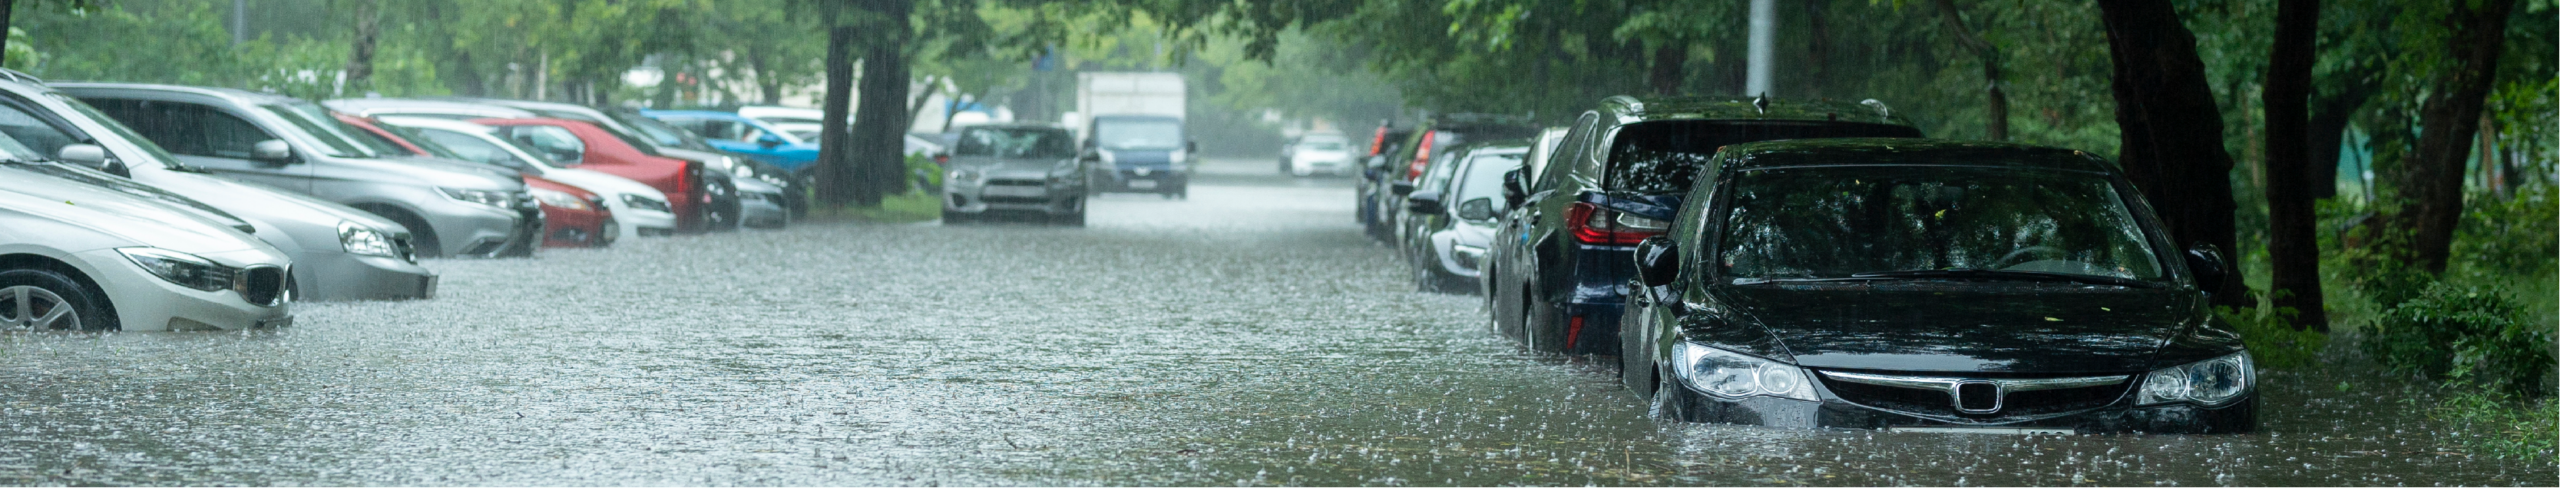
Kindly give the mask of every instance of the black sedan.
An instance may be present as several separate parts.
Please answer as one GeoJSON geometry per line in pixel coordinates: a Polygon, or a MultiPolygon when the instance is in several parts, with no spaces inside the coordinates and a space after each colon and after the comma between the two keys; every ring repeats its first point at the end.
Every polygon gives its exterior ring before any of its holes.
{"type": "Polygon", "coordinates": [[[2024,432],[2227,433],[2253,430],[2256,376],[2236,332],[2210,314],[2205,293],[2225,274],[2220,252],[2204,245],[2180,254],[2133,186],[2109,163],[2077,151],[2006,144],[1898,139],[1826,139],[1738,144],[1725,148],[1701,171],[1670,232],[1638,244],[1623,336],[1624,384],[1651,396],[1656,414],[1678,420],[1783,426],[2024,432]]]}

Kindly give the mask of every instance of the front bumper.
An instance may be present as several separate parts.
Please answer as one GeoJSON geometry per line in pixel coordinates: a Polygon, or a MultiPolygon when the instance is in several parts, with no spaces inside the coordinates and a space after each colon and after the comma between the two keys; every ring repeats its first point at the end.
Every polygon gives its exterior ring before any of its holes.
{"type": "Polygon", "coordinates": [[[1083,210],[1084,188],[1070,181],[1050,181],[1023,179],[992,179],[973,183],[946,182],[942,210],[947,213],[981,213],[991,211],[1034,212],[1056,215],[1072,214],[1083,210]]]}
{"type": "Polygon", "coordinates": [[[789,203],[784,194],[741,192],[741,224],[747,227],[765,229],[785,227],[791,214],[789,203]]]}
{"type": "MultiPolygon", "coordinates": [[[[100,249],[76,254],[93,280],[106,294],[115,311],[122,329],[128,331],[209,330],[238,330],[290,323],[293,297],[288,293],[271,305],[253,304],[239,292],[231,290],[205,291],[180,286],[147,272],[114,249],[100,249]]],[[[266,262],[273,254],[252,250],[198,255],[226,265],[262,264],[283,267],[289,276],[292,272],[290,263],[266,262]]]]}
{"type": "Polygon", "coordinates": [[[543,206],[541,215],[545,225],[538,231],[543,235],[542,247],[606,247],[621,236],[620,226],[609,212],[569,209],[557,207],[543,206]]]}
{"type": "Polygon", "coordinates": [[[294,256],[294,272],[297,282],[297,299],[315,301],[356,300],[399,300],[432,298],[438,278],[437,274],[417,264],[393,257],[363,256],[341,252],[307,252],[294,256]]]}
{"type": "Polygon", "coordinates": [[[530,248],[540,234],[539,210],[504,209],[477,204],[446,200],[434,207],[421,209],[424,213],[423,217],[434,230],[445,256],[462,257],[494,257],[513,248],[530,248]]]}
{"type": "MultiPolygon", "coordinates": [[[[2133,407],[2132,386],[2110,404],[2061,413],[2005,419],[1997,415],[1946,417],[1885,409],[1844,400],[1817,379],[1816,387],[1822,402],[1759,396],[1730,400],[1699,393],[1682,384],[1667,392],[1679,396],[1690,421],[1796,428],[1837,428],[1982,433],[2034,433],[2038,432],[2088,434],[2129,433],[2190,434],[2244,433],[2255,429],[2255,394],[2231,404],[2212,408],[2180,403],[2133,407]]],[[[2138,385],[2141,377],[2136,374],[2131,385],[2138,385]]],[[[1666,375],[1661,381],[1679,381],[1666,375]]]]}
{"type": "Polygon", "coordinates": [[[1108,192],[1171,193],[1183,191],[1187,188],[1188,172],[1164,167],[1131,167],[1114,169],[1106,174],[1107,178],[1099,178],[1097,182],[1100,187],[1097,191],[1108,192]]]}

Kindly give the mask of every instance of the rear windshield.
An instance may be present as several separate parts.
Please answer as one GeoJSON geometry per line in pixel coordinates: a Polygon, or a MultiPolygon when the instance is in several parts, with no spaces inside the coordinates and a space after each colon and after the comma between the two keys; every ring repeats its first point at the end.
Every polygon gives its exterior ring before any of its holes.
{"type": "Polygon", "coordinates": [[[1857,137],[1922,137],[1917,129],[1904,126],[1856,123],[1779,121],[1664,121],[1627,125],[1618,132],[1610,153],[1604,189],[1645,193],[1676,193],[1686,191],[1692,184],[1695,173],[1721,148],[1727,145],[1770,140],[1857,137]]]}

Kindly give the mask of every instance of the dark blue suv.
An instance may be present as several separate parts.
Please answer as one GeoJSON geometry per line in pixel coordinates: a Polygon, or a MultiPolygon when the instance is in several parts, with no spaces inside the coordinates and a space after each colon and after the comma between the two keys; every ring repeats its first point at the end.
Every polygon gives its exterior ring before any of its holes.
{"type": "Polygon", "coordinates": [[[1787,101],[1681,97],[1610,97],[1579,117],[1553,152],[1536,181],[1521,181],[1516,175],[1505,177],[1505,195],[1512,204],[1493,238],[1483,271],[1497,329],[1539,352],[1616,355],[1625,284],[1634,276],[1631,265],[1633,245],[1668,228],[1697,169],[1725,145],[1769,140],[1850,137],[1922,137],[1921,132],[1879,102],[1787,101]]]}

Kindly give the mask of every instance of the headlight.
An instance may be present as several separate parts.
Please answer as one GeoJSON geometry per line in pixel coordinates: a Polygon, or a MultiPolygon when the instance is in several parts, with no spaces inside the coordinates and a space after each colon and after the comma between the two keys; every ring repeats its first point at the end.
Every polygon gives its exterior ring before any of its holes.
{"type": "Polygon", "coordinates": [[[621,198],[625,205],[635,210],[645,210],[661,212],[671,212],[669,205],[663,201],[635,194],[622,194],[621,198]]]}
{"type": "Polygon", "coordinates": [[[339,239],[343,250],[350,254],[366,256],[395,257],[396,251],[393,241],[389,235],[371,227],[343,220],[337,227],[339,239]]]}
{"type": "Polygon", "coordinates": [[[1106,150],[1096,150],[1097,153],[1101,162],[1107,165],[1116,164],[1116,157],[1112,151],[1106,150]]]}
{"type": "Polygon", "coordinates": [[[1188,160],[1186,151],[1177,149],[1171,152],[1168,156],[1169,163],[1173,170],[1180,171],[1184,169],[1188,160]]]}
{"type": "Polygon", "coordinates": [[[219,291],[229,288],[233,281],[234,270],[194,255],[150,247],[117,248],[122,254],[143,269],[167,281],[190,288],[206,291],[219,291]]]}
{"type": "Polygon", "coordinates": [[[455,200],[486,205],[503,209],[513,209],[516,203],[509,192],[492,190],[478,190],[447,188],[439,187],[443,194],[455,200]]]}
{"type": "Polygon", "coordinates": [[[2146,405],[2177,402],[2189,402],[2209,407],[2226,405],[2243,396],[2254,388],[2254,366],[2247,353],[2244,351],[2226,356],[2151,372],[2141,387],[2137,405],[2146,405]]]}
{"type": "Polygon", "coordinates": [[[1458,265],[1467,269],[1477,269],[1485,252],[1485,248],[1481,247],[1461,245],[1453,245],[1451,254],[1458,265]]]}
{"type": "Polygon", "coordinates": [[[1819,401],[1803,372],[1794,366],[1683,341],[1675,346],[1675,374],[1690,387],[1717,397],[1736,399],[1752,396],[1768,396],[1813,401],[1819,401]]]}
{"type": "Polygon", "coordinates": [[[759,175],[755,170],[754,165],[746,164],[733,156],[721,156],[718,163],[722,169],[729,171],[737,176],[749,178],[755,178],[759,175]]]}
{"type": "Polygon", "coordinates": [[[565,192],[540,188],[529,188],[531,196],[543,204],[555,207],[576,210],[592,210],[587,201],[565,192]]]}
{"type": "Polygon", "coordinates": [[[947,172],[946,177],[946,181],[954,183],[975,183],[983,177],[983,173],[975,169],[967,169],[954,169],[947,172]]]}

